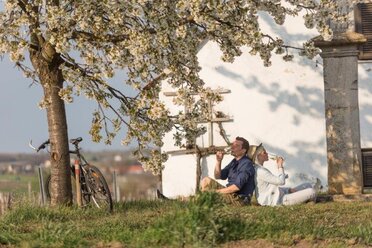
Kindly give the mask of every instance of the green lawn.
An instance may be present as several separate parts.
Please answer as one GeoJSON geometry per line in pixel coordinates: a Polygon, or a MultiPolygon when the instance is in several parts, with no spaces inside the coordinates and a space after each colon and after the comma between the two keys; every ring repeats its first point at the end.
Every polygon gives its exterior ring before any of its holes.
{"type": "Polygon", "coordinates": [[[0,218],[0,245],[12,247],[185,247],[213,247],[220,246],[235,247],[241,244],[253,244],[244,242],[255,242],[280,246],[289,246],[304,242],[309,245],[324,244],[328,247],[345,247],[350,245],[361,246],[372,245],[372,203],[364,202],[358,202],[307,204],[291,207],[280,207],[276,208],[255,206],[239,207],[232,207],[219,204],[218,196],[214,194],[202,194],[188,203],[177,201],[144,201],[123,203],[115,205],[114,213],[110,214],[96,209],[81,209],[65,207],[55,208],[46,207],[42,208],[23,202],[16,203],[14,208],[0,218]]]}

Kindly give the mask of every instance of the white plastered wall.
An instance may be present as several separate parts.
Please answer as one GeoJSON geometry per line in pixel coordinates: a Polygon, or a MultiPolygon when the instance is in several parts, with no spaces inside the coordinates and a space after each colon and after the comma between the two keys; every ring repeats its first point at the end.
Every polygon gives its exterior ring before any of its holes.
{"type": "MultiPolygon", "coordinates": [[[[285,164],[286,172],[289,176],[287,185],[292,186],[301,182],[312,180],[316,177],[320,178],[323,186],[327,188],[327,169],[324,106],[324,95],[321,57],[312,60],[302,57],[296,56],[292,62],[284,62],[280,56],[272,56],[272,67],[264,67],[262,62],[258,56],[251,56],[247,49],[243,49],[244,53],[232,63],[225,63],[220,60],[221,53],[216,43],[208,42],[202,48],[198,55],[200,64],[202,68],[200,75],[209,87],[213,89],[222,88],[231,90],[230,94],[224,94],[224,101],[213,108],[223,112],[232,118],[233,122],[222,124],[231,141],[237,136],[245,137],[252,144],[258,144],[262,142],[269,152],[283,156],[286,160],[285,164]]],[[[195,192],[196,178],[196,155],[171,155],[165,166],[163,173],[163,192],[166,196],[171,197],[191,195],[195,192]]],[[[370,83],[372,66],[368,63],[359,65],[360,92],[359,90],[361,129],[361,139],[362,147],[372,147],[372,81],[370,83]]],[[[272,29],[270,18],[263,16],[262,28],[285,38],[286,42],[296,47],[303,41],[316,35],[314,31],[306,30],[302,25],[302,21],[300,17],[287,19],[285,26],[272,29]]],[[[207,176],[213,177],[215,158],[211,155],[202,159],[202,177],[207,176]]],[[[218,127],[214,124],[213,128],[214,146],[227,145],[220,136],[218,127]]],[[[164,139],[165,145],[163,151],[179,150],[173,144],[172,134],[168,134],[164,139]]],[[[208,132],[197,141],[198,145],[202,147],[208,147],[208,132]]],[[[171,98],[162,95],[161,100],[172,106],[171,98]]],[[[266,166],[275,173],[275,164],[270,160],[266,166]]],[[[233,157],[226,155],[223,164],[227,165],[233,157]]],[[[163,91],[175,91],[164,84],[163,91]]]]}

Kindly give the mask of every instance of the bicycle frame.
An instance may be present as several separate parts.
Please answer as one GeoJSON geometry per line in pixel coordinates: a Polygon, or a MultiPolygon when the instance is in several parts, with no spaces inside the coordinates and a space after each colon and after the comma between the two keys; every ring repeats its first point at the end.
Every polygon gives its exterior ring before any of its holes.
{"type": "Polygon", "coordinates": [[[75,144],[75,151],[70,150],[69,153],[71,154],[75,154],[77,158],[75,159],[74,164],[70,164],[72,174],[75,179],[76,187],[76,198],[78,206],[82,206],[83,204],[82,199],[83,195],[85,198],[86,196],[91,194],[90,191],[89,186],[87,186],[86,181],[85,175],[87,172],[85,168],[84,168],[88,163],[84,157],[80,152],[80,147],[79,149],[78,144],[75,144]]]}
{"type": "MultiPolygon", "coordinates": [[[[79,180],[76,180],[78,204],[79,204],[79,199],[83,199],[78,194],[79,191],[81,193],[83,197],[89,197],[89,199],[84,199],[87,201],[93,200],[94,203],[99,209],[100,207],[96,199],[92,194],[92,190],[91,187],[86,180],[88,180],[87,176],[86,178],[87,172],[86,168],[89,164],[85,158],[80,152],[80,147],[79,149],[78,145],[79,142],[74,143],[75,149],[74,151],[70,151],[71,154],[74,154],[78,157],[76,158],[74,168],[71,164],[71,170],[76,171],[78,167],[79,175],[79,180]],[[80,186],[80,190],[78,189],[80,186]]],[[[74,174],[74,175],[76,179],[76,174],[74,174]]]]}
{"type": "MultiPolygon", "coordinates": [[[[99,208],[105,208],[111,212],[113,208],[112,200],[110,190],[107,184],[106,180],[101,172],[98,168],[94,166],[89,164],[85,158],[80,152],[79,143],[83,139],[80,137],[75,139],[71,139],[70,141],[74,146],[75,150],[69,150],[69,154],[75,154],[76,158],[74,163],[70,165],[71,173],[75,180],[76,186],[76,190],[77,202],[79,206],[83,206],[83,199],[85,204],[84,206],[90,203],[94,203],[95,206],[99,208]]],[[[37,148],[32,145],[32,141],[30,141],[29,146],[38,152],[39,151],[46,148],[50,145],[50,141],[48,140],[43,143],[37,148]]],[[[46,187],[50,197],[49,185],[51,181],[51,175],[47,179],[46,187]]]]}

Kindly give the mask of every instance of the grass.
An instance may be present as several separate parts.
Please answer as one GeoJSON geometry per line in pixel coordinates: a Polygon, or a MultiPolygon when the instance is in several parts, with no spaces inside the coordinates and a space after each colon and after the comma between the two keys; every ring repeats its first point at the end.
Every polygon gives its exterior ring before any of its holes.
{"type": "Polygon", "coordinates": [[[141,201],[116,204],[114,214],[109,214],[98,209],[79,209],[74,207],[42,208],[26,202],[20,202],[10,211],[0,218],[0,245],[11,247],[107,247],[111,246],[136,247],[211,247],[222,246],[237,240],[264,240],[274,244],[287,246],[296,244],[299,240],[305,240],[310,242],[325,241],[331,247],[344,247],[351,242],[360,246],[372,245],[372,203],[364,202],[356,202],[312,204],[307,204],[291,207],[280,207],[276,208],[255,206],[239,207],[234,207],[218,204],[220,200],[217,194],[201,194],[188,203],[177,201],[141,201]]]}

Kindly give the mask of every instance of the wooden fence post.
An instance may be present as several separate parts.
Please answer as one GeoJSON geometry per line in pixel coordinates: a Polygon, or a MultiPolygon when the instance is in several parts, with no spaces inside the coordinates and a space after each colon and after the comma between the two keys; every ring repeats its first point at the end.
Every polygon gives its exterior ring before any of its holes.
{"type": "Polygon", "coordinates": [[[76,191],[76,198],[77,204],[80,208],[82,205],[81,186],[80,181],[80,166],[79,161],[77,158],[75,161],[75,173],[76,191]]]}
{"type": "Polygon", "coordinates": [[[41,205],[45,205],[45,196],[44,185],[43,178],[42,169],[40,165],[38,168],[39,183],[40,189],[41,201],[41,205]]]}

